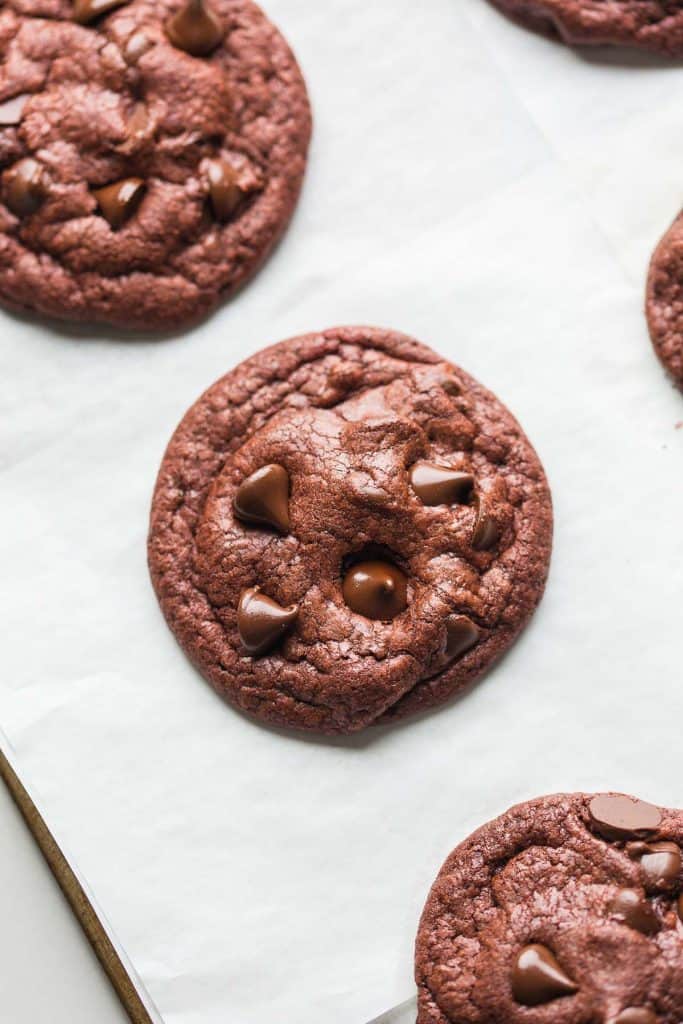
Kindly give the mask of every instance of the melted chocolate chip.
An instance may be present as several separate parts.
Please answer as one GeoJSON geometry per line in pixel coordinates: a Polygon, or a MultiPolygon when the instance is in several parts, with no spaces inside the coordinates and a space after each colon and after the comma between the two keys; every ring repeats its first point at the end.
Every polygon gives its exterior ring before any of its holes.
{"type": "Polygon", "coordinates": [[[343,595],[347,605],[356,613],[370,619],[386,621],[392,620],[407,608],[407,580],[404,574],[395,566],[387,562],[377,561],[366,561],[354,565],[346,574],[343,584],[343,595]]]}
{"type": "Polygon", "coordinates": [[[644,1008],[629,1008],[622,1011],[610,1024],[657,1024],[657,1017],[651,1010],[644,1008]]]}
{"type": "Polygon", "coordinates": [[[447,505],[467,502],[474,486],[474,479],[472,475],[440,464],[425,462],[418,462],[411,468],[410,479],[412,488],[423,503],[428,506],[447,505]]]}
{"type": "Polygon", "coordinates": [[[26,104],[30,98],[30,94],[21,94],[13,97],[0,103],[0,126],[9,126],[18,124],[21,122],[26,104]]]}
{"type": "Polygon", "coordinates": [[[622,920],[625,925],[645,935],[653,935],[660,929],[660,922],[652,906],[648,900],[642,897],[638,890],[630,889],[622,889],[617,894],[609,906],[610,913],[622,920]]]}
{"type": "Polygon", "coordinates": [[[102,214],[114,230],[119,228],[135,213],[143,198],[146,186],[142,179],[133,177],[124,179],[99,189],[92,190],[102,214]]]}
{"type": "Polygon", "coordinates": [[[47,195],[47,189],[45,171],[41,164],[32,158],[24,158],[12,167],[5,178],[4,193],[4,201],[7,207],[18,217],[26,217],[36,212],[44,201],[47,195]]]}
{"type": "Polygon", "coordinates": [[[477,509],[477,514],[472,539],[472,546],[477,550],[488,550],[496,544],[499,538],[500,533],[497,525],[487,512],[484,501],[477,495],[475,501],[475,505],[477,509]]]}
{"type": "Polygon", "coordinates": [[[640,858],[640,862],[645,884],[650,888],[670,888],[679,878],[683,862],[680,849],[676,843],[665,841],[646,843],[645,849],[640,858]]]}
{"type": "Polygon", "coordinates": [[[174,46],[196,57],[206,56],[218,46],[224,37],[225,32],[222,23],[205,0],[188,0],[184,7],[169,19],[166,24],[166,34],[174,46]]]}
{"type": "Polygon", "coordinates": [[[593,797],[589,805],[589,811],[593,827],[603,838],[616,841],[634,838],[643,838],[656,831],[662,820],[661,812],[655,807],[643,801],[633,799],[627,796],[602,794],[593,797]]]}
{"type": "Polygon", "coordinates": [[[447,639],[446,644],[446,656],[451,660],[462,655],[472,648],[479,641],[480,631],[476,624],[466,616],[462,615],[458,616],[453,615],[447,619],[446,626],[447,639]]]}
{"type": "Polygon", "coordinates": [[[73,11],[73,20],[81,24],[88,24],[112,10],[130,1],[128,0],[75,0],[73,11]]]}
{"type": "Polygon", "coordinates": [[[228,162],[218,159],[214,159],[205,161],[205,167],[209,185],[209,196],[212,210],[216,220],[223,222],[230,220],[244,199],[246,193],[239,185],[237,172],[228,162]]]}
{"type": "Polygon", "coordinates": [[[240,598],[237,614],[237,626],[242,645],[251,655],[261,655],[273,648],[288,631],[296,620],[299,612],[298,604],[284,607],[265,595],[256,587],[244,591],[240,598]]]}
{"type": "Polygon", "coordinates": [[[545,945],[533,944],[524,948],[519,955],[511,978],[513,995],[518,1003],[530,1007],[539,1005],[560,997],[575,994],[579,987],[566,975],[552,952],[545,945]]]}
{"type": "Polygon", "coordinates": [[[288,533],[290,528],[289,507],[289,475],[281,465],[272,464],[261,468],[248,477],[238,488],[233,502],[235,513],[241,520],[251,523],[269,525],[284,534],[288,533]]]}

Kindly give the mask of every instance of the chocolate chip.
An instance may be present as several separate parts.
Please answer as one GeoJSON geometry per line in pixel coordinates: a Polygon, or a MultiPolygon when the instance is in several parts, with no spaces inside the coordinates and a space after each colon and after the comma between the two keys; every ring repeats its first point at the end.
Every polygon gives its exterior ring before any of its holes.
{"type": "Polygon", "coordinates": [[[130,177],[92,191],[102,214],[114,230],[119,228],[135,213],[143,198],[146,186],[141,178],[130,177]]]}
{"type": "Polygon", "coordinates": [[[446,505],[467,502],[471,494],[474,484],[474,479],[472,475],[440,464],[425,462],[417,462],[410,471],[410,479],[412,488],[423,503],[428,506],[446,505]]]}
{"type": "Polygon", "coordinates": [[[88,24],[112,10],[130,1],[128,0],[75,0],[73,11],[73,20],[81,24],[88,24]]]}
{"type": "Polygon", "coordinates": [[[650,888],[670,888],[678,879],[681,873],[682,861],[681,851],[676,843],[664,841],[647,843],[645,851],[640,858],[640,862],[644,877],[645,884],[650,888]]]}
{"type": "Polygon", "coordinates": [[[657,1024],[657,1017],[651,1010],[644,1008],[629,1008],[624,1010],[615,1018],[609,1024],[657,1024]]]}
{"type": "Polygon", "coordinates": [[[472,546],[477,550],[488,550],[494,546],[499,539],[500,533],[497,525],[494,520],[490,517],[485,507],[485,503],[478,494],[475,499],[475,506],[477,510],[477,514],[472,539],[472,546]]]}
{"type": "Polygon", "coordinates": [[[285,535],[290,530],[289,506],[289,475],[283,467],[275,463],[259,469],[242,482],[236,493],[233,504],[235,513],[241,520],[251,523],[270,525],[285,535]]]}
{"type": "Polygon", "coordinates": [[[513,995],[518,1003],[530,1007],[539,1005],[560,997],[575,994],[579,987],[566,975],[552,952],[545,945],[533,944],[524,948],[519,955],[511,978],[513,995]]]}
{"type": "Polygon", "coordinates": [[[390,563],[381,561],[366,561],[354,565],[346,574],[343,584],[343,597],[352,611],[369,619],[387,621],[391,620],[404,611],[407,606],[407,580],[404,574],[395,566],[390,563]]]}
{"type": "Polygon", "coordinates": [[[19,124],[22,120],[24,109],[28,100],[30,99],[31,94],[20,94],[0,103],[0,126],[9,126],[19,124]]]}
{"type": "Polygon", "coordinates": [[[652,906],[648,900],[642,897],[638,891],[633,889],[622,889],[616,894],[609,907],[610,913],[622,920],[625,925],[645,935],[655,934],[660,929],[660,922],[652,906]]]}
{"type": "Polygon", "coordinates": [[[683,922],[683,894],[678,898],[677,907],[679,919],[683,922]]]}
{"type": "Polygon", "coordinates": [[[441,381],[441,387],[446,393],[452,396],[459,396],[462,391],[462,387],[459,381],[453,377],[444,377],[441,381]]]}
{"type": "Polygon", "coordinates": [[[29,216],[37,211],[47,196],[47,187],[45,171],[42,165],[32,158],[23,158],[6,173],[4,185],[4,203],[18,217],[24,217],[29,216]]]}
{"type": "Polygon", "coordinates": [[[602,794],[592,798],[589,805],[589,811],[593,827],[605,839],[617,841],[632,838],[644,838],[657,830],[663,820],[660,811],[655,807],[643,801],[633,799],[627,796],[602,794]]]}
{"type": "Polygon", "coordinates": [[[467,652],[479,641],[480,631],[476,624],[465,615],[454,616],[448,618],[446,625],[447,640],[446,645],[446,656],[451,660],[467,652]]]}
{"type": "Polygon", "coordinates": [[[135,31],[128,39],[125,44],[123,51],[124,58],[129,65],[133,65],[137,63],[140,58],[154,46],[154,41],[142,31],[135,31]]]}
{"type": "Polygon", "coordinates": [[[244,591],[241,595],[237,613],[237,626],[242,645],[251,655],[261,655],[273,648],[288,631],[297,619],[299,609],[297,604],[284,607],[260,592],[260,588],[256,587],[244,591]]]}
{"type": "Polygon", "coordinates": [[[205,162],[205,168],[209,185],[209,196],[213,214],[218,221],[225,222],[231,218],[245,197],[245,192],[238,183],[238,174],[232,165],[222,159],[212,159],[205,162]]]}
{"type": "Polygon", "coordinates": [[[225,33],[222,23],[205,0],[188,0],[184,7],[166,22],[166,33],[172,44],[196,57],[206,56],[220,44],[225,33]]]}

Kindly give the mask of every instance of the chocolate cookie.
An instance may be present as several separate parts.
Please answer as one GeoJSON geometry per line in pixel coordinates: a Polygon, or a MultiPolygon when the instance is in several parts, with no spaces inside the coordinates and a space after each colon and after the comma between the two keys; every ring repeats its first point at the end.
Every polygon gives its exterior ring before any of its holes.
{"type": "Polygon", "coordinates": [[[646,311],[652,342],[661,361],[681,389],[683,389],[683,214],[680,214],[659,244],[652,258],[648,278],[646,302],[646,311]]]}
{"type": "Polygon", "coordinates": [[[181,645],[216,689],[245,711],[275,724],[345,734],[439,704],[478,676],[510,646],[542,596],[550,555],[552,523],[550,495],[540,462],[515,420],[491,393],[429,349],[395,332],[364,328],[343,328],[293,339],[256,354],[217,382],[187,413],[167,448],[154,493],[149,542],[150,571],[164,614],[181,645]]]}
{"type": "Polygon", "coordinates": [[[11,308],[66,318],[153,329],[177,327],[208,312],[220,298],[243,284],[264,260],[289,220],[300,190],[310,132],[310,112],[304,83],[294,58],[282,37],[251,0],[7,0],[0,12],[0,301],[11,308]]]}
{"type": "Polygon", "coordinates": [[[573,794],[547,797],[517,806],[473,834],[450,855],[432,888],[420,923],[416,951],[416,975],[419,992],[418,1024],[512,1024],[531,1021],[568,1024],[678,1024],[683,1018],[683,811],[664,810],[626,796],[573,794]]]}
{"type": "Polygon", "coordinates": [[[569,45],[619,45],[655,51],[668,57],[677,57],[683,55],[683,4],[678,0],[566,0],[489,0],[497,7],[516,21],[537,31],[559,38],[569,45]]]}

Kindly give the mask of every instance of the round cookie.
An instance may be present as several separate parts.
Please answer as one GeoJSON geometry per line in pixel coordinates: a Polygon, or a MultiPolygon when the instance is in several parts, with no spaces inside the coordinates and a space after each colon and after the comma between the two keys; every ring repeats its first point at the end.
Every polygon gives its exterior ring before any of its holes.
{"type": "Polygon", "coordinates": [[[13,309],[142,329],[169,329],[196,320],[245,282],[265,259],[288,222],[300,191],[310,133],[310,113],[304,81],[285,40],[250,0],[7,0],[0,13],[0,302],[13,309]]]}
{"type": "Polygon", "coordinates": [[[516,807],[474,833],[450,855],[433,886],[420,922],[416,948],[416,976],[419,992],[418,1024],[516,1024],[531,1021],[565,1024],[678,1024],[683,1018],[683,811],[661,809],[626,796],[573,794],[545,797],[516,807]]]}
{"type": "Polygon", "coordinates": [[[661,361],[679,387],[683,390],[683,214],[680,214],[658,245],[651,260],[647,284],[646,311],[650,334],[655,350],[661,361]]]}
{"type": "Polygon", "coordinates": [[[516,21],[532,29],[560,39],[569,45],[618,45],[655,51],[668,57],[683,56],[683,4],[674,0],[588,0],[489,0],[492,4],[516,21]]]}
{"type": "Polygon", "coordinates": [[[154,494],[149,539],[149,564],[161,607],[180,644],[217,690],[240,708],[271,723],[329,733],[346,733],[440,704],[478,676],[508,648],[531,615],[544,589],[551,549],[552,515],[548,486],[538,458],[515,420],[500,402],[473,379],[416,341],[394,332],[368,328],[341,328],[293,339],[256,354],[217,382],[186,414],[166,450],[154,494]]]}

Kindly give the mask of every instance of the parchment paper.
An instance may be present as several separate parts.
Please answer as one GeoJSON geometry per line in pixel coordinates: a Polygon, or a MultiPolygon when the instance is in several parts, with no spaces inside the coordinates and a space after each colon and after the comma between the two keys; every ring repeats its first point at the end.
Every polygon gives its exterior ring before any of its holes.
{"type": "Polygon", "coordinates": [[[196,330],[162,341],[135,341],[2,315],[0,337],[2,396],[1,607],[5,671],[0,694],[0,718],[29,774],[169,1024],[359,1024],[412,994],[412,942],[428,887],[447,852],[475,827],[518,800],[556,790],[615,788],[681,807],[681,565],[683,561],[683,403],[651,353],[641,309],[650,250],[683,201],[682,69],[637,56],[577,54],[513,27],[482,0],[325,0],[268,0],[269,12],[291,40],[307,77],[317,120],[304,198],[284,244],[250,288],[196,330]],[[346,741],[324,742],[267,730],[225,706],[186,662],[160,615],[145,569],[145,539],[150,492],[165,444],[184,410],[216,377],[265,344],[314,328],[355,322],[389,325],[412,333],[480,378],[509,405],[529,433],[548,469],[556,507],[556,545],[548,593],[531,627],[511,654],[468,697],[424,718],[346,741]]]}

